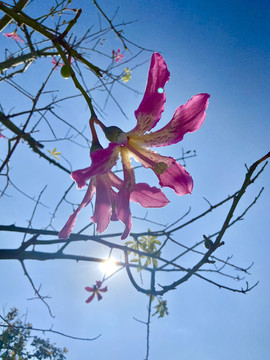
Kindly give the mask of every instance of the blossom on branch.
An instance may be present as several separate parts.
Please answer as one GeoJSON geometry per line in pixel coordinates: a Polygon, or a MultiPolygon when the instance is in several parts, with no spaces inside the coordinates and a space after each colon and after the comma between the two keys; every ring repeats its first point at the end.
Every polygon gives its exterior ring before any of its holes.
{"type": "MultiPolygon", "coordinates": [[[[122,162],[124,171],[124,186],[119,190],[118,199],[123,204],[128,204],[134,183],[134,174],[130,159],[131,156],[137,161],[141,162],[145,168],[150,168],[158,178],[160,186],[172,188],[178,195],[183,195],[191,193],[193,188],[193,180],[189,173],[174,158],[160,155],[147,147],[161,147],[177,143],[182,140],[184,135],[189,132],[193,132],[199,129],[204,121],[206,116],[205,111],[208,105],[208,101],[209,95],[205,93],[198,94],[194,96],[184,105],[177,108],[171,121],[160,130],[153,132],[148,132],[156,126],[164,109],[164,104],[166,99],[164,87],[170,76],[167,66],[162,56],[157,53],[153,53],[145,93],[139,108],[134,112],[137,119],[137,124],[133,130],[125,133],[119,128],[115,126],[105,127],[97,118],[95,122],[100,125],[108,139],[111,143],[107,149],[101,150],[100,158],[104,157],[106,164],[110,163],[120,153],[122,158],[122,162]]],[[[79,174],[81,175],[79,179],[73,177],[76,182],[78,179],[81,184],[89,179],[89,174],[86,169],[79,174]]],[[[122,212],[118,214],[120,219],[124,218],[127,214],[127,205],[122,207],[126,212],[122,212]]],[[[94,162],[91,166],[95,166],[94,162]]]]}
{"type": "Polygon", "coordinates": [[[8,33],[4,33],[2,34],[8,38],[11,38],[15,40],[16,41],[24,43],[24,40],[20,38],[21,37],[17,34],[16,29],[14,32],[8,33]]]}
{"type": "MultiPolygon", "coordinates": [[[[60,238],[67,239],[74,228],[79,212],[90,203],[95,193],[96,193],[96,199],[94,213],[90,220],[97,224],[97,232],[101,233],[105,231],[111,221],[116,221],[120,220],[125,224],[125,229],[122,238],[126,238],[130,232],[132,224],[131,223],[131,214],[129,204],[121,195],[120,191],[124,191],[124,181],[118,177],[110,170],[104,173],[100,173],[102,168],[90,166],[89,168],[72,172],[71,177],[77,182],[78,187],[82,187],[86,184],[81,180],[84,176],[84,170],[88,170],[88,175],[91,179],[84,197],[80,205],[69,218],[65,225],[59,233],[58,237],[60,238]],[[113,188],[119,190],[118,194],[113,188]]],[[[140,205],[146,208],[153,207],[163,207],[167,205],[169,201],[161,190],[155,187],[151,187],[145,183],[134,184],[132,191],[130,195],[130,200],[142,204],[140,205]]],[[[91,154],[92,163],[98,163],[98,159],[102,154],[99,149],[91,154]]],[[[102,159],[99,160],[102,164],[102,159]]]]}
{"type": "Polygon", "coordinates": [[[121,52],[120,48],[118,48],[117,52],[113,50],[112,52],[112,56],[116,64],[118,61],[122,62],[122,60],[124,56],[124,55],[119,53],[121,52]]]}
{"type": "Polygon", "coordinates": [[[94,298],[96,295],[99,302],[102,298],[102,294],[101,296],[100,292],[107,292],[107,287],[106,285],[103,289],[102,287],[101,289],[102,283],[101,281],[96,281],[96,285],[95,285],[92,287],[85,287],[85,290],[91,292],[92,292],[92,294],[86,301],[86,303],[90,303],[94,298]]]}
{"type": "Polygon", "coordinates": [[[59,61],[61,60],[58,60],[54,57],[53,57],[51,62],[54,66],[54,70],[57,70],[57,68],[63,66],[64,64],[59,61]]]}
{"type": "MultiPolygon", "coordinates": [[[[184,135],[189,132],[193,132],[199,129],[204,121],[206,116],[205,111],[208,105],[208,101],[209,95],[204,93],[193,96],[186,104],[177,108],[171,121],[160,130],[153,132],[148,132],[156,126],[164,109],[164,104],[166,99],[164,88],[165,84],[169,79],[170,75],[163,57],[159,53],[154,53],[152,57],[145,94],[139,107],[135,112],[135,116],[137,119],[137,124],[134,129],[128,132],[124,132],[116,126],[105,127],[99,120],[96,120],[103,130],[106,136],[111,143],[107,149],[102,150],[106,156],[108,162],[115,157],[117,153],[121,153],[123,165],[124,169],[130,167],[130,159],[131,155],[135,160],[141,162],[145,168],[150,168],[158,178],[160,186],[164,186],[172,188],[178,195],[184,195],[192,192],[193,186],[193,182],[192,178],[182,165],[176,162],[175,158],[163,156],[149,149],[148,147],[160,147],[174,144],[182,140],[184,135]]],[[[130,179],[130,173],[126,172],[126,184],[130,179]]],[[[85,172],[86,177],[84,181],[88,180],[85,172]]]]}
{"type": "MultiPolygon", "coordinates": [[[[54,66],[54,70],[57,70],[57,67],[63,67],[65,64],[62,62],[60,62],[60,58],[58,61],[55,57],[53,57],[51,62],[54,66]]],[[[69,60],[68,61],[70,65],[73,63],[74,59],[75,58],[71,57],[67,59],[69,60]]]]}
{"type": "Polygon", "coordinates": [[[131,81],[131,69],[130,71],[129,67],[128,67],[124,69],[125,74],[122,78],[121,76],[121,80],[125,83],[129,81],[130,79],[131,81]]]}
{"type": "Polygon", "coordinates": [[[94,122],[100,125],[110,143],[106,149],[100,148],[91,153],[91,166],[71,173],[71,177],[76,181],[79,188],[86,186],[86,181],[91,180],[87,192],[79,208],[75,211],[59,234],[59,237],[64,238],[70,234],[75,223],[78,212],[91,201],[94,191],[97,190],[96,209],[106,207],[106,212],[102,211],[102,215],[93,216],[92,220],[98,223],[98,231],[103,232],[115,216],[125,224],[125,229],[120,239],[125,239],[129,234],[132,228],[129,201],[136,201],[145,207],[163,207],[169,202],[160,189],[152,188],[146,183],[136,184],[135,180],[134,169],[131,163],[131,157],[140,162],[146,168],[150,168],[158,178],[161,187],[170,187],[179,195],[185,195],[192,192],[193,186],[193,180],[189,173],[174,158],[160,155],[147,147],[159,147],[174,144],[182,140],[184,135],[189,132],[193,132],[199,129],[205,119],[209,95],[204,93],[193,96],[186,104],[177,108],[171,121],[160,130],[153,132],[148,132],[156,126],[164,109],[165,97],[164,87],[170,75],[163,57],[157,53],[153,53],[145,93],[139,108],[134,112],[138,122],[134,129],[126,133],[116,126],[107,127],[95,117],[94,122]],[[117,162],[120,153],[121,157],[124,175],[124,179],[112,180],[112,168],[117,162]],[[112,186],[119,190],[117,195],[112,195],[112,186]],[[102,220],[107,225],[99,226],[102,220]],[[102,217],[106,213],[106,222],[102,217]]]}
{"type": "Polygon", "coordinates": [[[56,148],[56,146],[52,151],[48,150],[47,150],[52,156],[58,160],[59,160],[59,156],[57,155],[61,155],[61,152],[57,151],[56,148]]]}
{"type": "Polygon", "coordinates": [[[125,229],[122,235],[122,239],[126,238],[129,234],[132,226],[131,221],[131,214],[129,204],[129,200],[139,203],[145,208],[154,207],[163,207],[167,205],[169,201],[161,190],[155,187],[151,187],[145,183],[135,183],[135,177],[133,168],[130,169],[133,181],[128,188],[125,179],[125,169],[124,172],[124,181],[115,175],[111,170],[116,163],[119,156],[116,151],[115,156],[111,156],[111,148],[117,147],[117,144],[110,144],[108,149],[103,149],[98,140],[95,128],[93,123],[94,119],[90,119],[90,127],[93,138],[90,154],[92,162],[91,166],[87,168],[74,171],[71,174],[72,179],[77,182],[78,188],[83,188],[86,184],[85,178],[90,180],[86,193],[80,205],[72,214],[58,235],[59,238],[67,239],[74,228],[77,218],[79,212],[90,203],[96,192],[96,200],[94,213],[91,220],[97,224],[97,232],[101,233],[105,231],[111,221],[121,220],[125,224],[125,229]],[[128,190],[128,201],[121,194],[128,190]],[[119,191],[118,194],[113,188],[119,191]]]}

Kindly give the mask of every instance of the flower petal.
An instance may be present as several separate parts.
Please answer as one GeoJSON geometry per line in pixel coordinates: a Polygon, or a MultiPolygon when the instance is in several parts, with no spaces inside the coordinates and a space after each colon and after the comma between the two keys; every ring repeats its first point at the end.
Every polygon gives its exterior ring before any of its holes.
{"type": "Polygon", "coordinates": [[[169,79],[170,74],[167,68],[165,61],[161,55],[155,52],[152,56],[148,77],[147,85],[143,99],[139,107],[135,112],[135,116],[137,119],[137,126],[128,134],[135,133],[139,135],[143,134],[147,131],[150,131],[157,123],[160,120],[162,112],[164,111],[164,104],[166,100],[164,89],[165,84],[169,79]]]}
{"type": "Polygon", "coordinates": [[[86,301],[86,303],[90,303],[94,298],[95,295],[95,291],[86,301]]]}
{"type": "Polygon", "coordinates": [[[143,166],[147,168],[151,168],[155,173],[159,179],[159,183],[162,187],[166,186],[171,188],[179,195],[184,195],[192,192],[193,186],[193,182],[192,178],[182,165],[176,162],[174,158],[170,157],[166,157],[159,154],[147,148],[138,146],[132,139],[127,146],[136,160],[142,163],[143,166]]]}
{"type": "Polygon", "coordinates": [[[69,218],[68,220],[60,232],[59,231],[58,237],[61,239],[67,239],[72,231],[75,225],[78,213],[80,212],[83,207],[87,206],[92,199],[94,194],[96,190],[95,183],[94,179],[92,179],[89,184],[87,191],[80,205],[69,218]]]}
{"type": "Polygon", "coordinates": [[[148,184],[144,183],[139,183],[134,185],[134,187],[132,192],[130,198],[131,201],[140,203],[143,207],[147,208],[151,208],[153,207],[157,208],[166,206],[169,202],[169,201],[163,192],[159,189],[155,187],[150,187],[148,184]]]}
{"type": "Polygon", "coordinates": [[[157,175],[160,181],[159,184],[163,187],[169,187],[173,189],[178,195],[182,195],[191,194],[193,187],[193,180],[191,176],[182,165],[181,165],[173,158],[168,157],[168,158],[163,160],[168,164],[168,167],[162,175],[157,175]]]}
{"type": "Polygon", "coordinates": [[[96,286],[99,288],[101,288],[102,284],[102,281],[96,281],[96,286]]]}
{"type": "Polygon", "coordinates": [[[92,287],[87,287],[89,286],[85,287],[85,290],[91,292],[95,291],[96,290],[92,287]]]}
{"type": "Polygon", "coordinates": [[[172,119],[168,124],[158,131],[143,135],[139,136],[132,136],[133,139],[146,146],[153,147],[165,146],[173,144],[178,142],[182,140],[184,135],[189,132],[193,132],[199,129],[204,121],[206,116],[205,111],[208,105],[209,94],[202,93],[194,96],[184,105],[177,108],[174,115],[172,119]]]}
{"type": "Polygon", "coordinates": [[[74,171],[71,174],[71,178],[77,182],[78,188],[81,188],[85,186],[87,180],[97,175],[102,174],[106,172],[112,168],[116,163],[118,159],[119,155],[119,148],[118,150],[119,145],[115,143],[110,143],[107,149],[99,149],[95,151],[90,154],[92,161],[91,166],[86,168],[74,171]]]}
{"type": "Polygon", "coordinates": [[[121,241],[127,238],[128,237],[132,227],[131,214],[129,205],[130,197],[130,191],[124,187],[119,191],[117,198],[116,205],[116,212],[117,216],[125,225],[125,229],[121,237],[121,241]]]}
{"type": "Polygon", "coordinates": [[[103,288],[100,288],[99,291],[101,292],[107,292],[108,291],[107,286],[103,288]]]}
{"type": "Polygon", "coordinates": [[[132,227],[131,215],[129,203],[130,199],[130,195],[132,191],[135,184],[135,179],[134,170],[131,164],[129,156],[129,151],[123,147],[121,147],[121,154],[123,166],[124,175],[124,179],[123,184],[121,188],[118,193],[116,201],[116,213],[119,219],[126,225],[123,233],[121,237],[122,240],[128,237],[132,227]]]}
{"type": "Polygon", "coordinates": [[[116,175],[111,171],[107,171],[109,172],[107,173],[111,183],[111,187],[112,186],[119,190],[122,186],[123,182],[123,180],[122,180],[116,175]]]}
{"type": "Polygon", "coordinates": [[[110,191],[110,188],[107,183],[107,174],[103,174],[105,175],[100,175],[96,176],[96,198],[94,214],[91,219],[91,220],[97,224],[97,232],[101,233],[105,231],[107,228],[110,222],[112,211],[110,191]]]}
{"type": "Polygon", "coordinates": [[[101,290],[97,290],[96,293],[98,300],[99,302],[102,298],[102,295],[98,292],[101,290]]]}
{"type": "Polygon", "coordinates": [[[16,32],[16,31],[9,33],[4,33],[2,34],[8,38],[12,38],[16,41],[24,43],[24,40],[20,38],[20,37],[16,32]]]}

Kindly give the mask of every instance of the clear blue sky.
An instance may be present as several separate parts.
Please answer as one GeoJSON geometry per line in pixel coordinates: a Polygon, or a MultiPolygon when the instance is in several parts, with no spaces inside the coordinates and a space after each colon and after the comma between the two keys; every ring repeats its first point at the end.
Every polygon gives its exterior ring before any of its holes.
{"type": "MultiPolygon", "coordinates": [[[[196,151],[198,156],[187,162],[187,168],[194,180],[194,191],[190,197],[177,198],[172,191],[165,192],[172,202],[167,208],[151,213],[155,220],[167,223],[191,207],[193,217],[208,207],[203,196],[213,204],[238,189],[244,179],[245,163],[249,165],[269,151],[270,128],[269,124],[270,66],[270,6],[268,1],[197,1],[124,0],[115,2],[102,2],[103,10],[110,16],[119,4],[119,10],[115,22],[138,20],[125,29],[125,37],[146,48],[162,52],[172,77],[166,87],[167,100],[161,126],[170,120],[176,107],[184,103],[194,94],[207,91],[211,96],[206,120],[201,129],[195,133],[186,135],[183,142],[163,151],[165,155],[180,156],[182,147],[196,151]]],[[[269,220],[270,173],[268,166],[259,180],[250,190],[239,211],[252,201],[262,186],[266,186],[263,195],[242,221],[228,231],[225,240],[226,244],[217,254],[222,257],[234,255],[233,262],[242,267],[255,263],[247,280],[251,284],[259,280],[259,285],[247,295],[237,294],[219,289],[197,279],[193,279],[164,297],[168,302],[169,316],[162,319],[153,318],[150,335],[150,359],[213,360],[237,359],[264,360],[269,357],[270,310],[269,255],[270,251],[269,220]]],[[[28,311],[28,317],[35,327],[50,327],[76,336],[91,337],[102,334],[99,339],[91,343],[66,340],[60,337],[49,336],[60,346],[69,348],[68,360],[92,359],[105,360],[109,359],[130,360],[145,359],[146,330],[144,325],[134,320],[133,317],[145,321],[147,317],[147,298],[131,286],[124,272],[117,275],[107,283],[109,289],[103,300],[86,305],[84,286],[92,284],[101,277],[99,269],[94,265],[61,261],[43,263],[30,261],[26,265],[36,284],[42,283],[42,294],[53,296],[49,302],[56,317],[53,321],[39,300],[27,301],[34,293],[18,262],[0,262],[1,281],[0,303],[8,308],[14,305],[22,311],[28,311]]],[[[126,131],[135,125],[134,111],[142,98],[120,88],[115,93],[128,116],[127,121],[114,104],[109,102],[104,120],[107,125],[120,125],[126,131]]],[[[34,155],[29,157],[26,165],[18,154],[14,161],[22,189],[34,196],[45,186],[44,175],[34,171],[41,161],[34,155]]],[[[4,199],[5,213],[1,215],[3,223],[26,226],[34,204],[17,194],[12,199],[4,199]]],[[[221,212],[189,229],[184,235],[200,242],[202,234],[217,232],[223,220],[221,212]]],[[[43,201],[53,207],[49,199],[63,193],[70,183],[68,176],[62,174],[54,179],[49,178],[43,201]]],[[[145,87],[151,52],[145,52],[139,60],[148,62],[133,70],[131,85],[142,93],[145,87]]],[[[88,149],[74,150],[59,142],[59,150],[69,158],[74,170],[88,165],[88,149]]],[[[67,118],[73,117],[75,125],[81,129],[88,120],[88,112],[74,101],[66,113],[67,118]]],[[[73,7],[83,7],[82,22],[77,24],[78,29],[89,27],[95,18],[87,1],[74,1],[73,7]]],[[[47,209],[41,208],[32,227],[45,226],[49,218],[47,209]]],[[[0,234],[0,247],[16,246],[14,236],[0,234]]],[[[7,87],[10,92],[6,100],[0,99],[7,111],[14,105],[15,92],[7,87]]],[[[55,227],[59,230],[70,211],[69,207],[55,221],[55,227]]],[[[59,78],[52,86],[72,88],[72,83],[59,78]]],[[[33,64],[28,76],[33,80],[40,70],[38,64],[33,64]]],[[[79,251],[91,255],[95,248],[83,245],[79,251]]],[[[134,223],[138,230],[147,228],[148,224],[134,223]]],[[[72,200],[79,203],[78,191],[74,190],[72,200]]],[[[50,166],[44,165],[45,177],[50,173],[50,166]]],[[[114,48],[123,47],[116,38],[114,48]]],[[[90,207],[83,216],[89,217],[90,207]]],[[[126,59],[133,54],[125,52],[126,59]]],[[[136,215],[145,216],[144,210],[136,215]]],[[[237,282],[230,285],[238,287],[237,282]]]]}

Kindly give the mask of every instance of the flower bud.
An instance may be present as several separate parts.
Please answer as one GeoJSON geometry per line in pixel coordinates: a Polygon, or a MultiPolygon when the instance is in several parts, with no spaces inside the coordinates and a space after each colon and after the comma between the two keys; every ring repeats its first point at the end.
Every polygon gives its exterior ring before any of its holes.
{"type": "Polygon", "coordinates": [[[213,241],[205,237],[205,239],[204,244],[205,248],[209,250],[213,245],[213,241]]]}
{"type": "Polygon", "coordinates": [[[61,68],[61,73],[62,77],[66,79],[70,78],[71,74],[70,75],[70,70],[67,65],[63,65],[61,68]]]}
{"type": "Polygon", "coordinates": [[[127,137],[126,133],[116,126],[108,126],[110,127],[106,127],[104,130],[105,135],[110,142],[121,144],[126,143],[127,139],[127,137]]]}

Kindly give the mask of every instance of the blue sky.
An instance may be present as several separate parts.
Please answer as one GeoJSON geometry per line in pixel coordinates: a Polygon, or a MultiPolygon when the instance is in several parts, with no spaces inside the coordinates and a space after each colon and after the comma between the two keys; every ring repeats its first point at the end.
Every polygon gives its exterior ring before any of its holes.
{"type": "MultiPolygon", "coordinates": [[[[268,1],[154,1],[130,0],[101,5],[110,17],[119,5],[116,22],[138,20],[133,24],[125,28],[125,37],[146,48],[162,52],[172,77],[166,86],[167,99],[160,127],[170,120],[176,108],[197,93],[208,92],[211,96],[206,120],[200,130],[192,134],[187,134],[182,142],[167,149],[162,149],[162,153],[176,157],[181,155],[181,149],[196,149],[197,157],[187,161],[187,168],[194,180],[194,190],[191,196],[179,198],[170,190],[165,191],[172,203],[166,208],[148,213],[156,220],[167,223],[184,213],[191,206],[191,217],[208,208],[203,196],[213,204],[239,189],[244,178],[245,170],[244,164],[250,165],[269,151],[270,46],[269,41],[270,6],[268,1]]],[[[250,189],[239,210],[243,210],[264,185],[263,195],[242,221],[238,223],[227,232],[225,244],[216,254],[224,258],[233,255],[233,262],[245,268],[255,261],[248,279],[250,284],[260,281],[259,285],[247,295],[238,294],[219,289],[195,278],[165,296],[168,302],[169,316],[163,319],[152,318],[150,337],[150,359],[192,359],[196,360],[227,359],[263,360],[269,357],[270,312],[269,259],[269,188],[270,172],[267,166],[264,173],[250,189]]],[[[29,261],[26,266],[36,284],[42,283],[42,292],[52,297],[49,303],[56,318],[52,320],[39,300],[27,301],[34,294],[18,262],[0,262],[1,284],[0,303],[8,308],[14,305],[22,311],[28,311],[28,319],[37,327],[50,327],[76,336],[91,337],[102,334],[95,342],[81,342],[50,336],[60,346],[69,348],[68,360],[95,358],[99,360],[112,359],[144,360],[146,344],[146,330],[144,325],[134,320],[133,317],[145,321],[147,316],[147,298],[132,287],[123,271],[107,283],[109,290],[102,301],[85,305],[86,294],[84,286],[92,284],[103,275],[96,265],[59,261],[43,263],[29,261]]],[[[42,174],[38,170],[42,161],[35,155],[18,152],[14,157],[14,173],[24,191],[34,196],[40,192],[45,184],[49,184],[42,199],[53,208],[51,201],[60,196],[71,182],[66,174],[58,174],[43,181],[51,172],[51,166],[42,163],[42,174]]],[[[119,126],[128,131],[135,125],[134,111],[142,98],[118,86],[114,91],[128,117],[127,121],[110,100],[105,110],[104,123],[119,126]]],[[[3,199],[4,214],[1,215],[3,224],[26,226],[34,205],[16,192],[12,197],[3,199]]],[[[203,234],[216,232],[222,224],[224,212],[220,211],[182,233],[193,242],[200,241],[203,234]]],[[[71,162],[74,170],[89,165],[88,149],[79,149],[71,144],[58,143],[57,147],[71,162]]],[[[75,126],[81,129],[88,120],[87,110],[82,101],[71,100],[63,111],[68,119],[72,118],[75,126]]],[[[131,85],[143,94],[152,52],[143,52],[139,62],[145,64],[133,70],[131,85]]],[[[88,27],[96,19],[88,2],[74,1],[74,6],[83,8],[82,21],[76,25],[78,33],[88,27]]],[[[17,246],[21,238],[0,233],[0,247],[17,246]]],[[[13,106],[16,93],[9,87],[0,89],[10,95],[0,101],[7,111],[13,106]]],[[[48,209],[40,208],[32,227],[44,226],[49,218],[48,209]]],[[[72,82],[64,80],[55,73],[55,81],[51,86],[74,92],[72,82]]],[[[33,89],[40,84],[33,81],[39,74],[41,66],[33,63],[27,75],[33,89]]],[[[59,230],[71,210],[66,206],[55,220],[54,226],[59,230]]],[[[99,250],[94,245],[83,244],[76,251],[90,255],[99,250]]],[[[110,55],[111,48],[123,48],[117,38],[104,45],[110,55]]],[[[74,189],[69,199],[79,203],[83,194],[74,189]]],[[[134,220],[137,232],[150,226],[134,220]]],[[[90,207],[82,215],[82,223],[89,217],[90,207]]],[[[135,208],[140,217],[146,213],[135,208]]],[[[137,177],[147,176],[141,170],[137,177]]],[[[132,56],[127,50],[125,58],[132,56]]],[[[230,284],[238,288],[238,282],[230,284]]],[[[55,147],[52,142],[47,149],[55,147]]],[[[41,64],[49,69],[50,64],[41,64]]],[[[5,38],[4,46],[9,46],[5,38]]],[[[56,129],[61,133],[61,125],[56,129]]],[[[37,10],[32,4],[33,13],[37,10]]]]}

